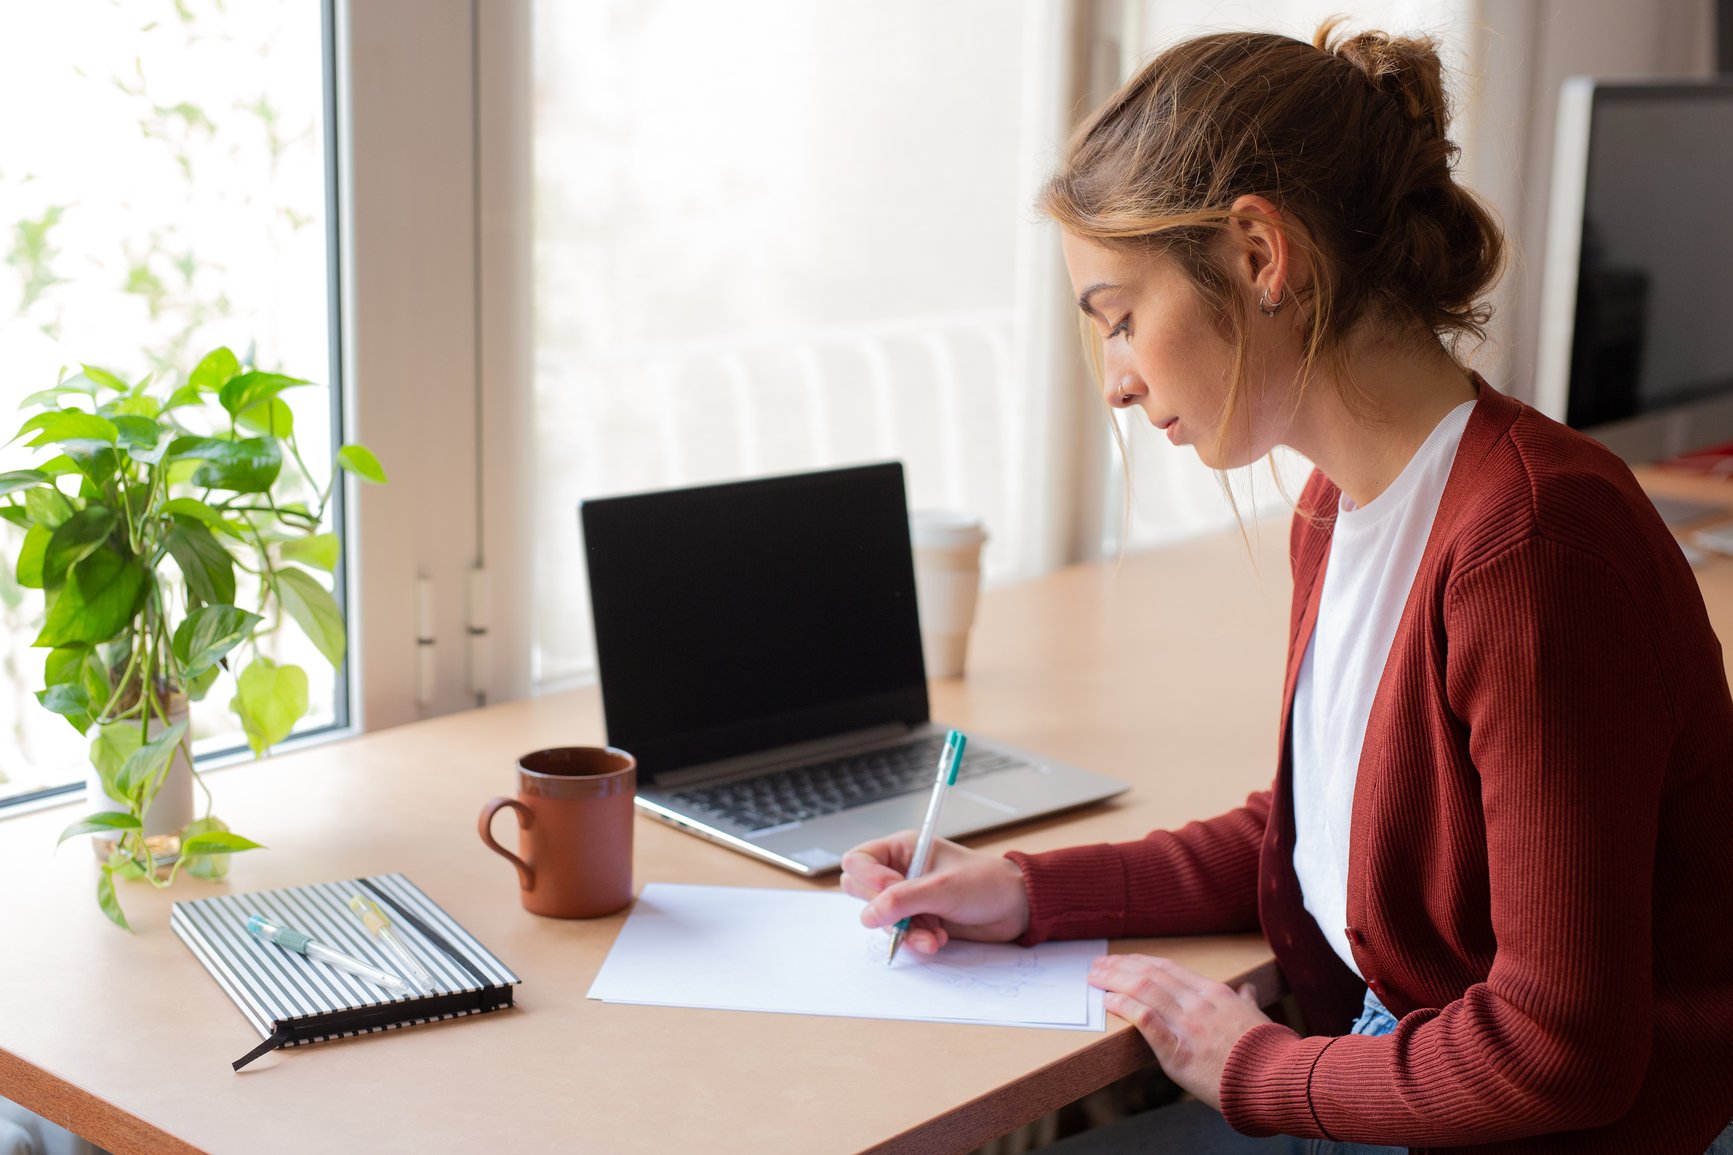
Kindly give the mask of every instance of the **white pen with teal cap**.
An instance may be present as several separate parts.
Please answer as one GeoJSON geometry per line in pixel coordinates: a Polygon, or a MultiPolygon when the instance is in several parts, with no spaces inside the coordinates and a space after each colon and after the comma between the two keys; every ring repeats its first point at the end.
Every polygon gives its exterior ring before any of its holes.
{"type": "Polygon", "coordinates": [[[306,933],[273,924],[257,913],[247,919],[247,929],[256,937],[362,978],[396,993],[408,991],[408,984],[401,978],[334,950],[312,939],[306,933]]]}
{"type": "MultiPolygon", "coordinates": [[[[940,759],[929,804],[919,832],[916,846],[906,878],[909,882],[923,875],[931,851],[940,813],[948,787],[955,783],[966,743],[966,736],[954,729],[949,731],[940,759]]],[[[887,966],[892,961],[910,925],[910,918],[903,918],[895,927],[887,959],[887,966]]]]}

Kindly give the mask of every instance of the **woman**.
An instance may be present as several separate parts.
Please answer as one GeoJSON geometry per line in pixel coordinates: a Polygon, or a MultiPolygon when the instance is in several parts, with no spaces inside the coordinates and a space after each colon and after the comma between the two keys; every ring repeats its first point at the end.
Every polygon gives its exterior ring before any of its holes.
{"type": "Polygon", "coordinates": [[[1477,1152],[1704,1152],[1733,1118],[1733,713],[1720,651],[1688,565],[1626,468],[1599,446],[1495,391],[1456,359],[1458,339],[1480,336],[1503,244],[1493,219],[1455,179],[1439,60],[1433,43],[1369,33],[1343,38],[1326,24],[1312,45],[1269,34],[1215,34],[1178,45],[1152,62],[1078,130],[1041,203],[1061,226],[1074,290],[1099,346],[1107,403],[1133,408],[1215,468],[1235,468],[1285,443],[1317,464],[1292,523],[1294,606],[1281,755],[1274,785],[1231,813],[1133,843],[995,858],[943,843],[923,879],[904,881],[913,832],[859,847],[844,860],[844,883],[872,927],[914,916],[908,947],[932,953],[952,937],[1022,942],[1263,929],[1312,1034],[1270,1022],[1255,1001],[1161,959],[1125,955],[1098,960],[1091,976],[1112,1011],[1137,1025],[1167,1073],[1200,1101],[1165,1109],[1083,1138],[1086,1149],[1361,1151],[1466,1147],[1477,1152]]]}

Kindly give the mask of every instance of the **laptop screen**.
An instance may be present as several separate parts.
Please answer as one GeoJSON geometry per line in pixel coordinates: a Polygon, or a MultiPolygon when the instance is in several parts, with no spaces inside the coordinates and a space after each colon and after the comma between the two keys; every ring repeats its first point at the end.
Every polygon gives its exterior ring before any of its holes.
{"type": "Polygon", "coordinates": [[[582,502],[580,507],[608,742],[635,754],[645,781],[662,772],[891,722],[919,724],[928,714],[902,466],[892,463],[582,502]]]}

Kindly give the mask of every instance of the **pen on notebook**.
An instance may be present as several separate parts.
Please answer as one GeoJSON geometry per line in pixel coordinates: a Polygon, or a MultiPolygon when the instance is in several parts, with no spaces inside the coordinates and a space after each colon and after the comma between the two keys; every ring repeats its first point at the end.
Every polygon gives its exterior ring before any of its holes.
{"type": "Polygon", "coordinates": [[[306,933],[272,924],[256,913],[247,919],[247,929],[258,938],[355,975],[394,992],[407,992],[408,986],[401,978],[343,954],[313,940],[306,933]]]}
{"type": "Polygon", "coordinates": [[[382,943],[415,982],[425,990],[432,989],[433,977],[411,951],[408,946],[396,932],[380,906],[373,900],[360,895],[350,897],[349,906],[358,915],[373,937],[382,943]]]}
{"type": "MultiPolygon", "coordinates": [[[[954,784],[962,759],[967,737],[954,729],[949,732],[941,754],[932,793],[919,833],[913,858],[906,876],[907,880],[914,880],[923,874],[930,854],[939,816],[948,787],[954,784]]],[[[906,918],[897,923],[887,957],[887,966],[891,963],[910,925],[910,919],[906,918]]]]}

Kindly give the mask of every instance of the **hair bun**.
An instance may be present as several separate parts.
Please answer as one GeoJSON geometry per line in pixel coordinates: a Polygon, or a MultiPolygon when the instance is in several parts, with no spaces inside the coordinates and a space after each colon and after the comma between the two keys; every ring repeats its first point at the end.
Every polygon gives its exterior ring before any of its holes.
{"type": "Polygon", "coordinates": [[[1351,35],[1340,33],[1345,18],[1336,16],[1321,24],[1314,38],[1314,46],[1354,65],[1376,89],[1393,98],[1407,120],[1437,140],[1445,140],[1449,111],[1437,41],[1429,37],[1393,37],[1381,31],[1367,31],[1351,35]]]}
{"type": "Polygon", "coordinates": [[[1461,338],[1484,339],[1488,308],[1482,298],[1501,271],[1503,232],[1487,205],[1454,178],[1458,147],[1446,136],[1447,110],[1438,46],[1431,39],[1370,32],[1343,37],[1332,20],[1310,42],[1272,33],[1213,33],[1172,45],[1140,70],[1078,129],[1042,195],[1041,206],[1069,233],[1138,254],[1173,256],[1220,318],[1238,318],[1243,307],[1217,241],[1233,224],[1238,197],[1257,194],[1278,207],[1283,232],[1311,258],[1310,284],[1295,291],[1308,357],[1337,355],[1362,320],[1391,335],[1429,332],[1453,351],[1461,338]]]}

